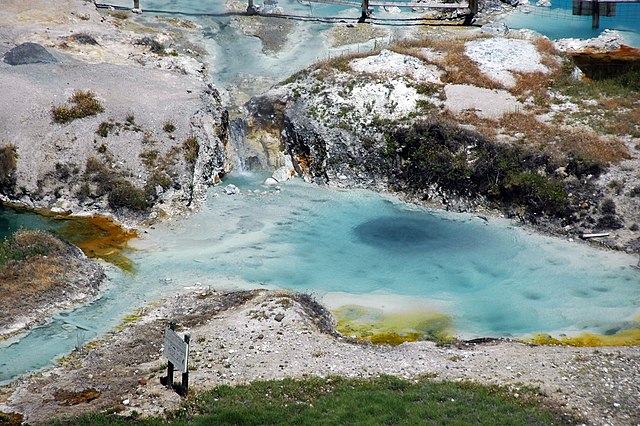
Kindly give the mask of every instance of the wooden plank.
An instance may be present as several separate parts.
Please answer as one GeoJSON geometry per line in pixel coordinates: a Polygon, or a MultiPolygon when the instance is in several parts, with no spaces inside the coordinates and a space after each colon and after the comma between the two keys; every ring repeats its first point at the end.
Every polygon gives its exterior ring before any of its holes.
{"type": "Polygon", "coordinates": [[[369,5],[371,6],[386,7],[394,7],[427,8],[452,9],[465,8],[469,8],[468,4],[448,3],[432,3],[400,2],[370,2],[369,5]]]}
{"type": "MultiPolygon", "coordinates": [[[[443,3],[431,2],[427,3],[407,2],[377,2],[369,2],[369,7],[391,7],[414,8],[430,8],[453,9],[468,8],[468,4],[448,3],[443,3]]],[[[356,2],[345,0],[307,0],[308,2],[330,4],[334,4],[355,7],[360,8],[362,4],[361,2],[356,2]]]]}
{"type": "Polygon", "coordinates": [[[595,238],[599,238],[606,237],[610,235],[610,233],[606,232],[608,233],[594,233],[582,234],[581,238],[584,239],[595,238]]]}

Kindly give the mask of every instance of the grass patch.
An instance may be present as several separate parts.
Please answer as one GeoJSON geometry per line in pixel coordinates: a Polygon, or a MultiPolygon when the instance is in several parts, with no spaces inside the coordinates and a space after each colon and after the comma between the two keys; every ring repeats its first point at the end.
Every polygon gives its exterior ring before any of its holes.
{"type": "Polygon", "coordinates": [[[66,285],[65,274],[74,263],[66,259],[65,255],[72,252],[70,247],[64,242],[48,232],[36,230],[28,230],[20,229],[0,243],[0,306],[6,307],[5,312],[10,316],[14,314],[16,309],[21,310],[20,306],[24,306],[25,301],[34,295],[39,295],[54,288],[66,285]]]}
{"type": "Polygon", "coordinates": [[[532,115],[517,112],[504,115],[498,123],[507,134],[524,133],[527,144],[538,149],[543,149],[556,154],[574,154],[603,164],[616,163],[629,158],[629,153],[627,147],[621,139],[609,137],[602,137],[590,129],[577,129],[543,123],[538,120],[532,115]]]}
{"type": "Polygon", "coordinates": [[[425,378],[413,381],[408,381],[388,376],[372,379],[349,379],[340,377],[320,378],[310,378],[302,380],[286,379],[278,381],[260,381],[236,387],[220,386],[189,399],[186,404],[186,410],[180,410],[164,424],[160,419],[131,420],[94,414],[53,424],[60,425],[120,425],[129,424],[152,425],[158,424],[193,425],[312,425],[345,424],[371,425],[386,424],[436,424],[459,425],[469,424],[532,425],[546,425],[563,424],[560,416],[540,405],[540,395],[533,390],[521,389],[517,399],[507,389],[494,386],[483,386],[471,383],[434,382],[425,378]]]}
{"type": "Polygon", "coordinates": [[[442,78],[442,82],[448,84],[467,84],[492,89],[499,89],[503,86],[482,73],[475,62],[465,54],[465,43],[479,37],[462,37],[450,40],[427,38],[420,40],[415,40],[402,42],[392,49],[398,53],[411,55],[439,66],[444,69],[445,72],[442,78]],[[423,48],[428,48],[440,52],[446,52],[442,60],[430,60],[418,51],[423,48]]]}
{"type": "Polygon", "coordinates": [[[176,126],[175,125],[172,121],[168,120],[170,121],[166,121],[163,126],[163,130],[167,133],[171,134],[172,133],[176,130],[176,126]]]}
{"type": "Polygon", "coordinates": [[[50,233],[44,231],[19,229],[10,238],[6,238],[0,245],[0,268],[4,268],[10,261],[21,261],[33,256],[43,256],[62,253],[67,250],[64,243],[50,233]]]}

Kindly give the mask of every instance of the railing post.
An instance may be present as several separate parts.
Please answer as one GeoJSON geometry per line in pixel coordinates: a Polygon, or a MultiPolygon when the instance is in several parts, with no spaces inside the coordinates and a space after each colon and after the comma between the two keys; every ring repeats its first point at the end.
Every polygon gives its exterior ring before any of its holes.
{"type": "Polygon", "coordinates": [[[475,16],[477,15],[478,11],[478,0],[468,0],[469,12],[469,13],[465,18],[464,25],[471,25],[475,16]]]}
{"type": "Polygon", "coordinates": [[[254,4],[254,0],[248,0],[248,4],[247,11],[248,14],[253,14],[257,13],[257,10],[254,4]]]}
{"type": "MultiPolygon", "coordinates": [[[[187,367],[187,371],[182,373],[181,387],[180,390],[179,394],[182,396],[186,396],[188,392],[189,382],[189,374],[188,369],[187,367]]],[[[185,343],[188,345],[190,342],[190,334],[185,334],[184,339],[185,343]]]]}
{"type": "Polygon", "coordinates": [[[599,25],[600,9],[598,0],[593,0],[592,3],[592,28],[594,29],[598,29],[599,25]]]}
{"type": "Polygon", "coordinates": [[[357,21],[360,23],[365,23],[368,16],[369,2],[369,0],[362,0],[361,6],[362,8],[361,16],[359,20],[357,21]]]}
{"type": "Polygon", "coordinates": [[[135,13],[141,13],[140,4],[140,0],[133,0],[133,7],[132,12],[135,13]]]}

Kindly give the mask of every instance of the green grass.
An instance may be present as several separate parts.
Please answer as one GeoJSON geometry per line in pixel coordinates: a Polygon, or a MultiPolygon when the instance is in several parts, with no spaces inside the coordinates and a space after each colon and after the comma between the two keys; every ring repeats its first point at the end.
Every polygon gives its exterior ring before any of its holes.
{"type": "Polygon", "coordinates": [[[193,166],[197,160],[200,146],[198,141],[196,137],[192,135],[186,139],[184,141],[182,145],[185,161],[189,164],[193,166]]]}
{"type": "Polygon", "coordinates": [[[383,376],[375,379],[311,378],[302,380],[286,379],[279,381],[263,381],[235,387],[220,386],[188,399],[184,408],[170,415],[166,424],[159,419],[131,420],[94,414],[53,424],[64,425],[127,425],[132,424],[149,425],[164,424],[187,425],[322,425],[345,424],[370,425],[390,424],[409,425],[419,424],[452,425],[484,424],[489,425],[545,425],[562,424],[560,417],[540,405],[538,401],[539,395],[532,391],[520,390],[518,399],[511,395],[507,389],[494,386],[483,386],[471,383],[435,382],[425,379],[409,381],[387,376],[383,376]]]}

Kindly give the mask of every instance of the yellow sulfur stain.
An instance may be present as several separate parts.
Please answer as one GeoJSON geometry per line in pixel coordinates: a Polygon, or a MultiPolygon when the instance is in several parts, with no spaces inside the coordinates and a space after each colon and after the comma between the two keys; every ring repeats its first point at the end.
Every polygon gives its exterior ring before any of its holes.
{"type": "Polygon", "coordinates": [[[396,345],[406,342],[425,340],[447,341],[452,340],[453,330],[451,318],[438,312],[420,311],[410,311],[398,313],[385,313],[380,309],[372,308],[356,305],[344,305],[332,311],[338,321],[336,329],[345,335],[354,337],[359,340],[367,340],[377,344],[385,344],[396,345]]]}
{"type": "Polygon", "coordinates": [[[574,336],[564,336],[557,338],[547,334],[538,334],[529,339],[524,340],[528,342],[538,344],[548,344],[585,347],[600,346],[633,346],[640,345],[640,328],[631,328],[619,332],[613,335],[604,335],[592,333],[584,333],[574,336]]]}

